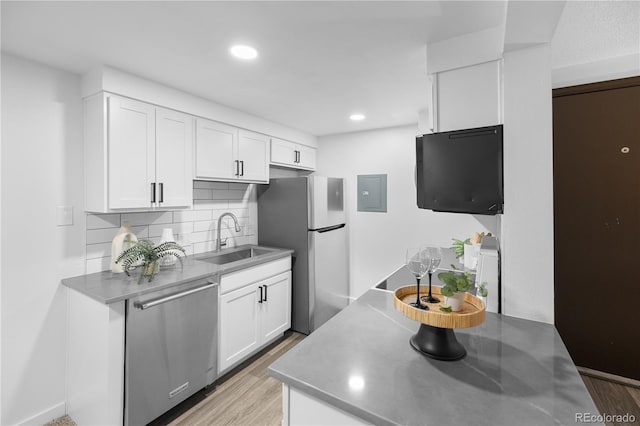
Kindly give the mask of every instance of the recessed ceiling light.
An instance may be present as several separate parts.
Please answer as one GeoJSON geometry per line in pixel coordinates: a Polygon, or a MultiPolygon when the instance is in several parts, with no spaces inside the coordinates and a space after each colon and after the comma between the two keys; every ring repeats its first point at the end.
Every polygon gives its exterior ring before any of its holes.
{"type": "Polygon", "coordinates": [[[354,121],[360,121],[365,119],[365,116],[362,114],[352,114],[349,118],[354,121]]]}
{"type": "Polygon", "coordinates": [[[230,53],[237,58],[244,59],[248,60],[256,58],[258,54],[256,49],[250,46],[244,45],[235,45],[230,48],[230,53]]]}

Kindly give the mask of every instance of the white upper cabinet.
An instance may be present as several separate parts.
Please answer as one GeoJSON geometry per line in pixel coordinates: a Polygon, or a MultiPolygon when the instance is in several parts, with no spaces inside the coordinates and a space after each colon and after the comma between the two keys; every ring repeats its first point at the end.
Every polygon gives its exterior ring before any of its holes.
{"type": "Polygon", "coordinates": [[[208,120],[198,118],[197,122],[195,160],[196,167],[195,174],[195,179],[202,179],[267,183],[269,179],[268,159],[269,153],[269,137],[261,134],[238,129],[234,127],[208,120]]]}
{"type": "Polygon", "coordinates": [[[179,207],[191,205],[193,196],[193,183],[192,179],[193,161],[192,151],[194,126],[194,118],[185,114],[162,108],[156,108],[156,180],[158,187],[158,201],[161,207],[179,207]]]}
{"type": "Polygon", "coordinates": [[[237,158],[239,165],[239,178],[243,180],[268,182],[269,178],[269,137],[262,134],[241,130],[239,132],[237,158]]]}
{"type": "Polygon", "coordinates": [[[293,168],[309,170],[315,170],[316,166],[316,150],[315,148],[275,138],[271,138],[271,153],[270,160],[271,164],[293,168]]]}
{"type": "Polygon", "coordinates": [[[204,119],[197,119],[195,158],[195,179],[235,179],[234,159],[238,138],[238,129],[234,127],[204,119]]]}
{"type": "Polygon", "coordinates": [[[109,209],[144,208],[151,206],[150,192],[155,178],[155,108],[151,105],[127,99],[115,97],[107,97],[108,111],[108,205],[109,209]]]}
{"type": "Polygon", "coordinates": [[[192,206],[192,165],[193,119],[186,115],[127,98],[101,93],[85,100],[85,210],[95,212],[106,212],[127,209],[145,209],[187,207],[192,206]]]}

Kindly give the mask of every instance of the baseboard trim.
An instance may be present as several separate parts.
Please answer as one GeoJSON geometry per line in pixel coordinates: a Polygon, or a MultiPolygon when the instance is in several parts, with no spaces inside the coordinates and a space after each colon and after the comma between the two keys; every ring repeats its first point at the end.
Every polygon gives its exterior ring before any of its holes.
{"type": "Polygon", "coordinates": [[[579,373],[581,374],[599,379],[608,381],[640,389],[640,381],[633,379],[620,376],[583,367],[577,367],[579,373]]]}
{"type": "Polygon", "coordinates": [[[43,425],[49,422],[65,415],[66,413],[66,409],[65,402],[61,402],[33,416],[18,422],[19,426],[24,426],[43,425]]]}

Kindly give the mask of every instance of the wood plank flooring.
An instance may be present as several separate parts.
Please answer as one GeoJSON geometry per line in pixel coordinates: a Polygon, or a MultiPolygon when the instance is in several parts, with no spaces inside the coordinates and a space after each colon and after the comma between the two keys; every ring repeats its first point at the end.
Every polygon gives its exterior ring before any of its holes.
{"type": "Polygon", "coordinates": [[[280,426],[282,419],[282,393],[281,382],[268,376],[267,367],[273,362],[304,339],[305,335],[294,332],[287,332],[284,339],[253,357],[220,380],[213,390],[205,390],[169,412],[153,422],[154,425],[189,426],[218,425],[267,425],[280,426]]]}
{"type": "MultiPolygon", "coordinates": [[[[623,415],[627,414],[635,416],[635,420],[632,424],[640,424],[640,388],[631,386],[627,386],[607,380],[600,379],[589,375],[580,374],[597,408],[602,415],[623,415]]],[[[622,425],[626,423],[606,422],[606,425],[622,425]]]]}

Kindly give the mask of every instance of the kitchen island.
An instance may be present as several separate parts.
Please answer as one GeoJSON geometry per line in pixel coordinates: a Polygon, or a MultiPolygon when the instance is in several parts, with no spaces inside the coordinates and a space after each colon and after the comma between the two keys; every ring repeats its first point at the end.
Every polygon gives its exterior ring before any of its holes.
{"type": "Polygon", "coordinates": [[[576,424],[576,413],[598,413],[554,325],[488,313],[484,323],[474,328],[456,330],[457,337],[467,350],[467,356],[459,361],[441,361],[425,357],[410,347],[409,340],[420,326],[394,309],[393,292],[372,288],[269,367],[269,374],[283,382],[283,424],[467,425],[535,425],[576,424]]]}

